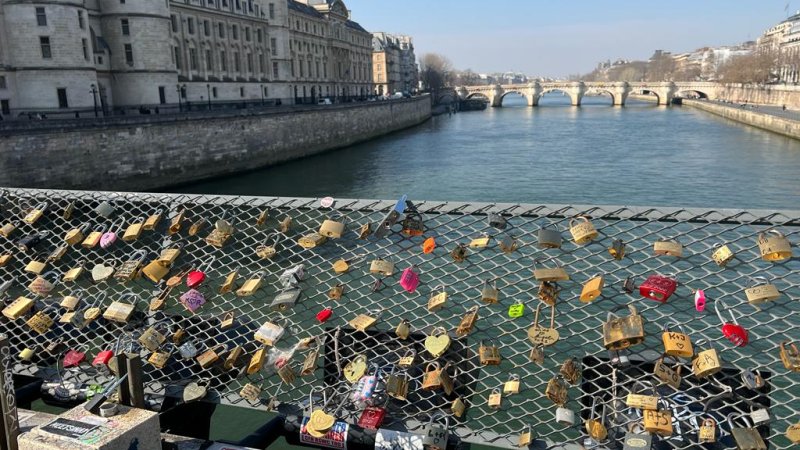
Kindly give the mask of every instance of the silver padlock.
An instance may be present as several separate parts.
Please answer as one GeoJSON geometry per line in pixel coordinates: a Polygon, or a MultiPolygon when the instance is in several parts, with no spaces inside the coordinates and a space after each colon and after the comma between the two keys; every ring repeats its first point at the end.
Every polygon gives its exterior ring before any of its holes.
{"type": "Polygon", "coordinates": [[[432,413],[429,423],[423,429],[423,433],[422,442],[424,447],[429,450],[446,450],[448,441],[449,417],[441,412],[432,413]],[[435,422],[436,418],[440,419],[444,418],[444,425],[435,422]]]}
{"type": "Polygon", "coordinates": [[[612,365],[620,367],[626,367],[630,365],[630,360],[627,354],[623,353],[619,351],[609,350],[608,353],[609,361],[612,365]]]}
{"type": "Polygon", "coordinates": [[[94,212],[104,218],[109,219],[111,218],[115,211],[114,207],[107,201],[103,201],[95,208],[94,212]]]}
{"type": "Polygon", "coordinates": [[[294,307],[302,292],[300,288],[294,287],[285,289],[276,296],[270,305],[271,310],[280,312],[288,310],[294,307]]]}
{"type": "Polygon", "coordinates": [[[755,390],[760,389],[765,385],[765,381],[761,375],[757,370],[751,370],[745,369],[742,371],[741,378],[743,383],[747,388],[755,390]]]}
{"type": "Polygon", "coordinates": [[[756,408],[753,406],[751,406],[750,417],[756,426],[762,425],[767,423],[770,421],[769,410],[762,407],[756,408]]]}
{"type": "Polygon", "coordinates": [[[562,406],[557,408],[555,413],[556,421],[560,424],[567,427],[573,426],[575,423],[575,415],[573,411],[567,408],[562,406]]]}
{"type": "Polygon", "coordinates": [[[191,359],[197,356],[198,352],[198,349],[196,345],[196,341],[187,341],[179,346],[178,350],[181,357],[185,359],[191,359]]]}
{"type": "Polygon", "coordinates": [[[299,264],[283,272],[279,279],[280,284],[285,288],[291,288],[297,286],[305,277],[304,266],[303,264],[299,264]]]}

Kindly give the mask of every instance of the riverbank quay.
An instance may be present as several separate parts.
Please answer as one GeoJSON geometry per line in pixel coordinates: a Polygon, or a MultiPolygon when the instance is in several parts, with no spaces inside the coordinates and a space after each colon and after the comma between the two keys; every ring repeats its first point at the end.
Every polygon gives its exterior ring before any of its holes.
{"type": "Polygon", "coordinates": [[[745,105],[724,103],[702,100],[682,99],[682,105],[699,109],[724,118],[800,140],[800,117],[797,112],[785,111],[781,107],[760,105],[755,108],[745,105]]]}
{"type": "Polygon", "coordinates": [[[142,116],[98,120],[17,122],[14,127],[0,127],[0,185],[15,187],[127,190],[152,190],[256,169],[345,147],[421,124],[431,118],[431,102],[429,94],[412,98],[350,104],[300,107],[288,112],[279,109],[235,112],[214,112],[164,116],[142,116]]]}

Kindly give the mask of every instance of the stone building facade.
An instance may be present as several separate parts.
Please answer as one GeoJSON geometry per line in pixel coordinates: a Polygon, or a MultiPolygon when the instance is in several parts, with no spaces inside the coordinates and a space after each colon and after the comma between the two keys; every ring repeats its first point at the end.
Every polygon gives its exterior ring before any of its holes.
{"type": "Polygon", "coordinates": [[[399,92],[413,92],[417,90],[419,77],[412,39],[408,36],[391,34],[382,32],[374,32],[372,36],[373,54],[372,52],[373,78],[375,88],[374,93],[380,95],[389,95],[399,92]]]}
{"type": "Polygon", "coordinates": [[[123,108],[171,108],[219,102],[290,102],[311,101],[322,95],[334,97],[364,96],[371,91],[371,34],[350,19],[349,11],[341,0],[8,0],[0,0],[0,117],[7,119],[31,113],[73,117],[76,112],[83,116],[99,110],[100,114],[123,108]]]}

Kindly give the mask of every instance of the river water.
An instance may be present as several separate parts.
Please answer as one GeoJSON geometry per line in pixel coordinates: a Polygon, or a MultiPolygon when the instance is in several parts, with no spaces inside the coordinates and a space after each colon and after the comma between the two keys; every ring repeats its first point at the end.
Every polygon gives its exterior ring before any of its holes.
{"type": "Polygon", "coordinates": [[[503,107],[436,117],[420,126],[358,145],[261,170],[175,188],[182,192],[253,195],[393,199],[407,192],[411,199],[462,201],[659,206],[688,206],[714,208],[800,209],[800,141],[742,125],[687,107],[658,107],[650,103],[632,100],[625,108],[612,107],[609,97],[585,97],[582,108],[569,107],[569,98],[557,94],[545,96],[536,109],[525,106],[524,98],[507,96],[503,107]]]}

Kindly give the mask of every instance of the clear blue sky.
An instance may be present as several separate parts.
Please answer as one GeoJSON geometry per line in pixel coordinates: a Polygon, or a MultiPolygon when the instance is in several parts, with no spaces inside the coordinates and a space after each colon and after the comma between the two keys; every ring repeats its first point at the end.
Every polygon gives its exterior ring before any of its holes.
{"type": "Polygon", "coordinates": [[[586,73],[593,69],[597,62],[620,57],[630,59],[647,59],[656,48],[680,53],[704,46],[729,45],[755,39],[766,29],[784,19],[787,14],[784,10],[788,2],[790,14],[800,7],[800,0],[663,0],[658,2],[645,0],[344,0],[354,19],[371,31],[383,31],[408,34],[414,37],[417,56],[429,51],[446,55],[457,68],[485,72],[518,71],[535,76],[560,76],[575,73],[586,73]]]}

